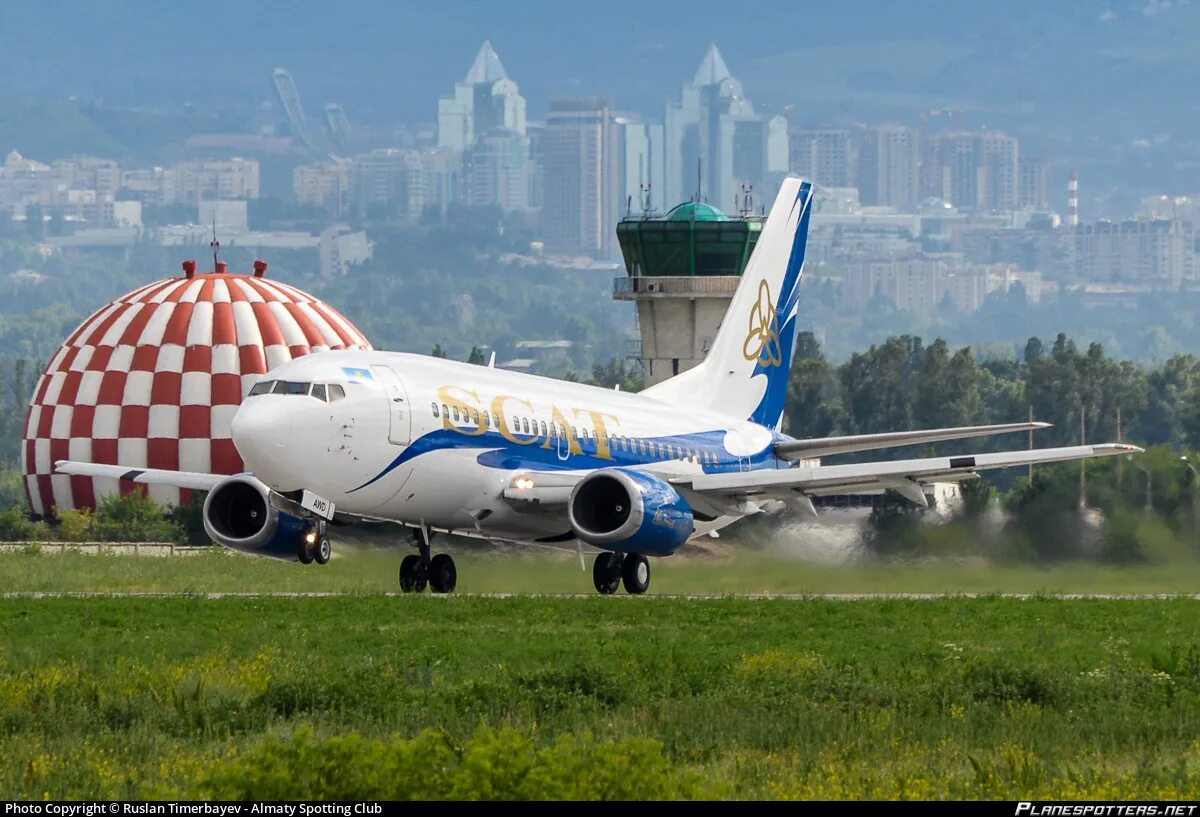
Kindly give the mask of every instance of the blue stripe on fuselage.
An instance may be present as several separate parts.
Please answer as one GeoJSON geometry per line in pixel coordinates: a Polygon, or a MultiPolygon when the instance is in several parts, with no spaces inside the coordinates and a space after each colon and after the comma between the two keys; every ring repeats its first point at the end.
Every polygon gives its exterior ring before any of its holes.
{"type": "MultiPolygon", "coordinates": [[[[529,435],[513,435],[533,440],[528,444],[516,443],[495,431],[478,434],[467,434],[451,429],[439,429],[416,439],[376,476],[347,493],[353,493],[374,484],[399,467],[421,456],[436,451],[462,449],[481,451],[475,460],[484,467],[502,470],[587,470],[668,462],[674,459],[645,454],[617,446],[609,439],[610,458],[597,457],[595,441],[579,439],[575,440],[582,449],[581,454],[567,453],[566,440],[552,438],[548,449],[544,437],[529,435]],[[563,446],[563,456],[559,451],[560,440],[563,446]]],[[[721,473],[779,467],[787,465],[773,455],[774,440],[761,451],[747,457],[737,457],[725,450],[723,443],[727,431],[717,430],[696,433],[637,439],[641,442],[666,445],[716,454],[717,464],[701,463],[704,473],[721,473]]]]}

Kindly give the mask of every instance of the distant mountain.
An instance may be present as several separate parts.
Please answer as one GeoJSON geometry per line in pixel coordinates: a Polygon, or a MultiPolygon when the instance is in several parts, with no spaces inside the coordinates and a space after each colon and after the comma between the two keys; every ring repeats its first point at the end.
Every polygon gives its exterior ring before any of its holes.
{"type": "Polygon", "coordinates": [[[1080,0],[1070,3],[1018,0],[969,4],[947,0],[735,3],[706,0],[652,3],[621,0],[584,4],[555,0],[414,2],[410,0],[260,0],[251,3],[217,0],[196,4],[71,0],[6,0],[0,7],[0,98],[43,101],[75,97],[111,106],[179,109],[187,101],[204,110],[235,108],[250,111],[272,98],[269,74],[278,65],[291,70],[311,116],[327,101],[340,101],[352,121],[431,121],[438,98],[465,74],[480,43],[489,38],[529,101],[530,118],[539,118],[552,98],[600,91],[614,94],[619,107],[659,117],[664,100],[694,71],[709,42],[715,41],[750,99],[767,111],[787,110],[796,123],[851,122],[886,118],[918,123],[921,109],[962,110],[959,121],[1005,128],[1023,136],[1025,149],[1060,165],[1080,163],[1086,200],[1123,179],[1156,189],[1190,181],[1200,160],[1200,117],[1194,101],[1200,75],[1200,3],[1189,0],[1080,0]]]}

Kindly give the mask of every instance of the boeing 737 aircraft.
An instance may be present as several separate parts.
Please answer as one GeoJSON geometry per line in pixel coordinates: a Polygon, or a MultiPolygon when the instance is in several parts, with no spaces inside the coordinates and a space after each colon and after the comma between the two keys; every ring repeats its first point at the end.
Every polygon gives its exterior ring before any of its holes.
{"type": "Polygon", "coordinates": [[[323,564],[330,559],[329,529],[361,521],[391,521],[412,528],[415,550],[400,565],[400,586],[407,592],[451,592],[456,586],[456,566],[448,554],[431,555],[431,536],[442,531],[522,544],[557,543],[595,549],[593,581],[599,593],[645,593],[650,583],[649,557],[670,556],[691,538],[707,535],[780,501],[814,516],[813,496],[891,491],[925,505],[924,484],[970,480],[986,469],[1123,454],[1141,449],[1115,444],[848,464],[820,464],[819,458],[845,453],[1038,428],[1046,424],[1025,423],[796,440],[779,433],[797,330],[797,310],[812,202],[812,184],[789,178],[783,183],[710,351],[701,365],[636,394],[417,355],[370,351],[323,352],[295,359],[273,370],[251,388],[233,420],[232,437],[249,471],[229,476],[59,461],[57,471],[207,491],[203,523],[213,541],[242,552],[323,564]]]}

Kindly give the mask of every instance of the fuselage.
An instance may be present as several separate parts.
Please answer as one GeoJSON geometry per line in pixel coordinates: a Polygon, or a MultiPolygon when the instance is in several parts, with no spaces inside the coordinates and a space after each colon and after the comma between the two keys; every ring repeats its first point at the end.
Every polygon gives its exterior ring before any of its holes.
{"type": "MultiPolygon", "coordinates": [[[[693,474],[786,467],[772,452],[777,433],[760,425],[704,410],[685,411],[641,395],[441,359],[402,353],[352,351],[317,353],[288,362],[263,376],[240,407],[233,423],[233,438],[250,472],[281,494],[305,488],[335,503],[338,511],[491,538],[531,541],[568,537],[570,528],[560,514],[538,514],[504,499],[503,492],[521,472],[577,474],[603,468],[636,468],[666,479],[693,474]]],[[[725,516],[696,523],[697,536],[728,524],[738,517],[725,516]]]]}

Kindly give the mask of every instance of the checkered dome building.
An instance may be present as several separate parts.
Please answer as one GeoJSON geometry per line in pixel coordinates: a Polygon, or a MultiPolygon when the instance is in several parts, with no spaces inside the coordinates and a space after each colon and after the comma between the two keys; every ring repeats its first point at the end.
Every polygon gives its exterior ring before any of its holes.
{"type": "MultiPolygon", "coordinates": [[[[105,495],[139,489],[112,479],[53,474],[53,462],[66,459],[124,466],[232,474],[244,467],[231,439],[231,421],[242,399],[256,378],[292,358],[329,349],[370,349],[366,338],[339,312],[298,289],[260,277],[267,265],[257,262],[255,276],[219,272],[161,280],[122,296],[88,318],[59,348],[38,383],[28,412],[22,456],[28,498],[34,515],[47,515],[58,509],[92,507],[105,495]]],[[[164,486],[149,486],[149,495],[158,502],[180,504],[188,492],[164,486]]]]}

